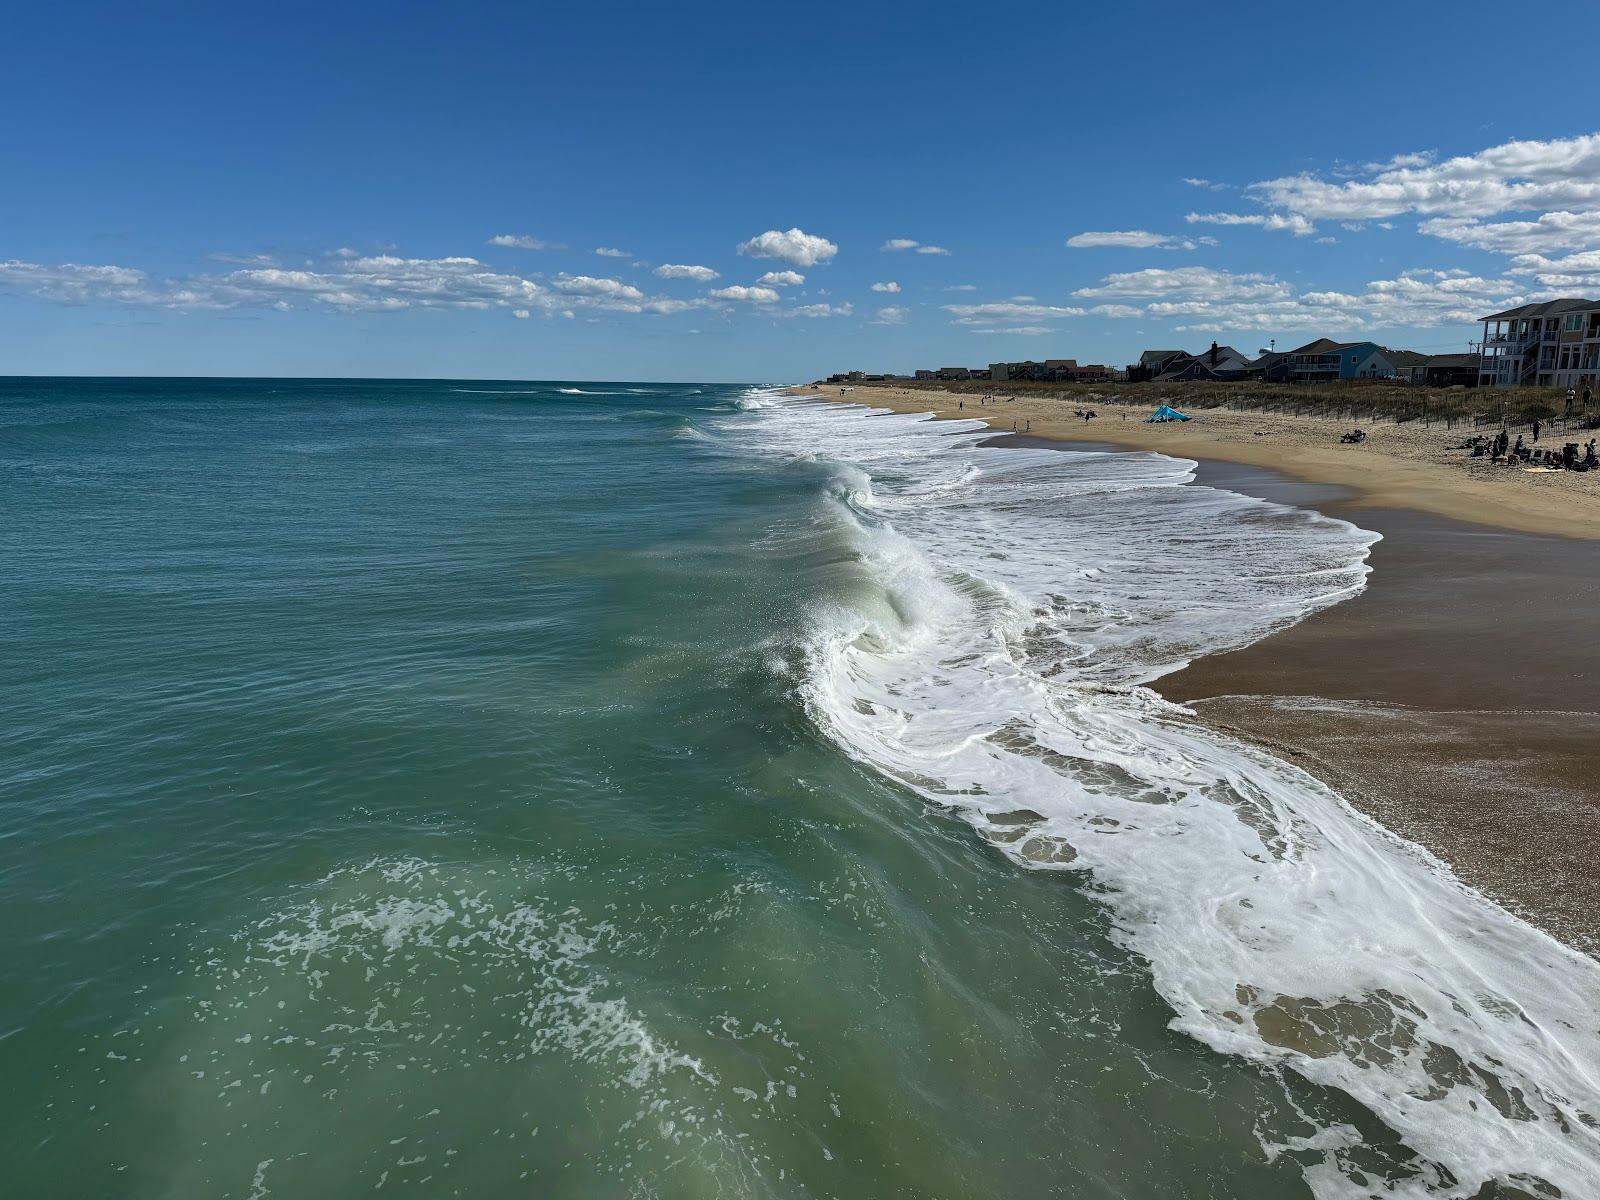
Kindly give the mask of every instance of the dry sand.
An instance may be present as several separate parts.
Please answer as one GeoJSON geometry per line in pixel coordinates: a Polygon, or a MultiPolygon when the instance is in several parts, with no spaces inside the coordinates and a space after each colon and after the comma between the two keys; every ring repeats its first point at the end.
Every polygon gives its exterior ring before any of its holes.
{"type": "MultiPolygon", "coordinates": [[[[1362,425],[1370,437],[1363,445],[1340,444],[1351,423],[1320,418],[1202,409],[1188,423],[1144,424],[1154,404],[1132,406],[1088,398],[1062,399],[1028,395],[1011,400],[1001,384],[992,403],[979,404],[987,386],[979,382],[971,393],[872,386],[855,387],[842,396],[838,386],[792,389],[795,394],[914,412],[986,420],[999,432],[1028,430],[1035,436],[1059,440],[1099,442],[1193,458],[1219,460],[1270,468],[1304,480],[1353,488],[1361,505],[1407,508],[1513,530],[1600,539],[1600,472],[1575,473],[1495,466],[1455,448],[1474,430],[1418,423],[1362,425]],[[1100,416],[1087,423],[1072,415],[1075,408],[1092,407],[1100,416]]],[[[1585,442],[1600,432],[1549,430],[1539,444],[1558,449],[1563,441],[1585,442]]],[[[1181,391],[1168,401],[1181,409],[1181,391]]]]}

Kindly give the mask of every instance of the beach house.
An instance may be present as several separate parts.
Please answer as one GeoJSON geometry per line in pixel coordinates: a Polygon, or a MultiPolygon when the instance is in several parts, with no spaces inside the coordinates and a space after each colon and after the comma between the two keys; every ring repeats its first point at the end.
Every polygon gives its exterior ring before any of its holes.
{"type": "Polygon", "coordinates": [[[1325,338],[1321,338],[1287,353],[1287,379],[1299,382],[1326,382],[1336,380],[1394,378],[1397,372],[1386,348],[1371,342],[1334,342],[1325,338]]]}
{"type": "Polygon", "coordinates": [[[1138,363],[1129,365],[1127,369],[1127,379],[1131,382],[1147,381],[1155,378],[1166,371],[1169,363],[1191,357],[1183,350],[1147,350],[1141,354],[1138,363]]]}
{"type": "Polygon", "coordinates": [[[1399,350],[1388,350],[1387,356],[1395,372],[1396,378],[1407,383],[1420,385],[1426,383],[1427,368],[1430,356],[1413,351],[1399,350]]]}
{"type": "Polygon", "coordinates": [[[1600,383],[1600,300],[1566,298],[1524,305],[1482,318],[1484,330],[1479,376],[1482,385],[1499,387],[1526,386],[1565,388],[1600,383]]]}

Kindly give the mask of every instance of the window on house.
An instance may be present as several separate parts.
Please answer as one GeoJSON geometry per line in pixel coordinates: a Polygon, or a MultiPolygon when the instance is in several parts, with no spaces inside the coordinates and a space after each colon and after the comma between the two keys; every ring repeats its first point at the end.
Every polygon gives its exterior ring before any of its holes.
{"type": "Polygon", "coordinates": [[[1581,330],[1583,326],[1583,314],[1579,313],[1565,315],[1563,327],[1565,331],[1573,332],[1581,330]]]}

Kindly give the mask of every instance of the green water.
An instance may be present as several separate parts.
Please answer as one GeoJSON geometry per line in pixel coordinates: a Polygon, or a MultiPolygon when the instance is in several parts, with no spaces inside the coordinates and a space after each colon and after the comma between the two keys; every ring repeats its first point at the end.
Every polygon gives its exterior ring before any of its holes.
{"type": "Polygon", "coordinates": [[[12,381],[0,383],[0,637],[6,650],[0,685],[0,1135],[8,1196],[154,1197],[531,1196],[1299,1197],[1320,1152],[1291,1143],[1337,1124],[1359,1129],[1379,1173],[1407,1157],[1390,1132],[1345,1096],[1210,1051],[1167,1027],[1172,1016],[1082,876],[1023,872],[961,824],[838,752],[796,696],[805,611],[850,587],[859,564],[826,519],[820,466],[709,453],[684,431],[733,408],[743,389],[681,386],[507,384],[12,381]]]}

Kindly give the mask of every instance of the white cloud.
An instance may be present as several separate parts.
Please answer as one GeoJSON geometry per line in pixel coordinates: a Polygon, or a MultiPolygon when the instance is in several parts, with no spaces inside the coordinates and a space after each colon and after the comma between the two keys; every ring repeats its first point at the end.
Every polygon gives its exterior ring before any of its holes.
{"type": "Polygon", "coordinates": [[[594,253],[599,256],[613,258],[628,258],[632,257],[631,251],[608,247],[600,247],[595,249],[594,253]]]}
{"type": "Polygon", "coordinates": [[[1040,320],[1083,315],[1085,310],[1081,308],[1007,302],[997,302],[971,305],[945,305],[945,310],[953,314],[958,324],[993,324],[1003,322],[1035,322],[1040,320]]]}
{"type": "Polygon", "coordinates": [[[851,316],[854,312],[853,305],[847,303],[840,305],[832,305],[825,302],[800,306],[786,311],[781,315],[813,319],[851,316]]]}
{"type": "Polygon", "coordinates": [[[1120,247],[1142,249],[1156,248],[1194,250],[1197,244],[1194,240],[1177,238],[1172,236],[1142,230],[1120,231],[1085,232],[1074,235],[1066,240],[1066,246],[1074,248],[1120,247]]]}
{"type": "Polygon", "coordinates": [[[584,275],[574,276],[561,274],[552,282],[557,290],[569,295],[597,296],[630,301],[642,301],[645,295],[636,287],[614,279],[593,277],[584,275]]]}
{"type": "Polygon", "coordinates": [[[700,282],[708,282],[719,277],[718,272],[708,267],[700,265],[664,264],[654,269],[654,274],[660,277],[670,279],[688,279],[700,282]]]}
{"type": "Polygon", "coordinates": [[[871,290],[875,292],[886,293],[898,293],[902,290],[900,284],[894,281],[884,281],[880,282],[874,282],[871,286],[871,290]]]}
{"type": "Polygon", "coordinates": [[[530,310],[526,309],[517,309],[513,311],[513,316],[518,319],[529,319],[531,316],[530,310]]]}
{"type": "Polygon", "coordinates": [[[734,285],[713,289],[708,294],[714,298],[757,304],[776,303],[780,298],[778,292],[772,288],[756,286],[734,285]]]}
{"type": "Polygon", "coordinates": [[[1513,259],[1510,273],[1514,275],[1532,275],[1538,283],[1547,288],[1569,291],[1580,290],[1585,291],[1600,290],[1600,250],[1589,250],[1554,259],[1540,254],[1520,255],[1513,259]]]}
{"type": "Polygon", "coordinates": [[[769,230],[740,244],[737,249],[740,254],[761,258],[777,259],[799,267],[809,267],[832,260],[838,252],[837,245],[820,236],[809,234],[796,227],[785,231],[769,230]]]}
{"type": "Polygon", "coordinates": [[[1338,238],[1328,235],[1320,236],[1315,239],[1315,244],[1330,245],[1338,244],[1338,238]]]}
{"type": "Polygon", "coordinates": [[[1147,317],[1185,321],[1174,329],[1185,332],[1313,330],[1328,334],[1373,329],[1434,327],[1470,323],[1487,312],[1525,301],[1521,287],[1507,280],[1486,279],[1464,271],[1407,271],[1392,279],[1372,280],[1360,292],[1312,291],[1297,294],[1287,283],[1265,275],[1239,275],[1199,268],[1184,268],[1170,271],[1158,269],[1109,276],[1100,287],[1081,289],[1077,294],[1149,301],[1142,306],[1120,303],[1096,305],[1090,312],[1107,317],[1147,317]]]}
{"type": "Polygon", "coordinates": [[[1547,253],[1558,250],[1577,250],[1600,246],[1600,211],[1572,212],[1563,210],[1544,213],[1536,219],[1490,223],[1484,223],[1471,218],[1443,217],[1424,221],[1418,227],[1422,233],[1475,248],[1509,254],[1547,253]]]}
{"type": "Polygon", "coordinates": [[[1035,325],[1024,325],[1020,326],[975,326],[970,329],[971,333],[990,335],[1003,334],[1029,336],[1036,336],[1059,333],[1059,331],[1051,327],[1035,325]]]}
{"type": "Polygon", "coordinates": [[[792,270],[782,270],[780,271],[771,271],[764,274],[756,281],[758,285],[774,287],[797,286],[805,282],[805,275],[792,270]]]}
{"type": "Polygon", "coordinates": [[[1074,294],[1081,297],[1130,298],[1156,297],[1165,298],[1179,297],[1210,301],[1286,298],[1290,293],[1288,285],[1270,276],[1259,274],[1238,274],[1197,266],[1172,269],[1150,268],[1134,272],[1108,275],[1100,287],[1079,289],[1074,294]]]}
{"type": "Polygon", "coordinates": [[[1250,185],[1250,192],[1269,206],[1311,219],[1373,219],[1411,213],[1458,217],[1481,217],[1515,211],[1582,210],[1600,207],[1600,133],[1565,139],[1508,142],[1479,152],[1434,163],[1426,156],[1398,155],[1369,179],[1332,182],[1307,174],[1267,180],[1250,185]]]}
{"type": "Polygon", "coordinates": [[[941,290],[955,292],[970,292],[978,290],[976,285],[968,284],[957,284],[948,286],[941,290]]]}
{"type": "MultiPolygon", "coordinates": [[[[275,266],[280,264],[274,256],[266,254],[240,255],[217,252],[207,256],[212,260],[232,265],[247,266],[275,266]]],[[[350,257],[356,256],[352,250],[350,257]]]]}
{"type": "Polygon", "coordinates": [[[914,239],[904,238],[893,238],[884,242],[880,247],[880,251],[892,252],[913,251],[918,254],[943,256],[951,254],[949,250],[941,246],[922,243],[914,239]]]}
{"type": "Polygon", "coordinates": [[[547,241],[528,235],[501,234],[490,238],[488,244],[500,247],[510,247],[531,250],[557,250],[566,248],[560,244],[547,241]]]}
{"type": "Polygon", "coordinates": [[[686,299],[656,297],[645,300],[641,306],[641,311],[659,315],[668,315],[711,306],[711,301],[702,298],[686,299]]]}
{"type": "Polygon", "coordinates": [[[1274,231],[1288,231],[1297,236],[1305,236],[1315,232],[1315,224],[1298,214],[1267,213],[1263,214],[1207,213],[1191,212],[1185,218],[1188,223],[1202,223],[1229,226],[1255,226],[1274,231]]]}
{"type": "Polygon", "coordinates": [[[885,306],[878,309],[873,323],[881,325],[899,325],[904,323],[910,313],[906,308],[897,306],[885,306]]]}
{"type": "Polygon", "coordinates": [[[1182,182],[1192,187],[1213,191],[1228,191],[1231,185],[1211,181],[1203,178],[1185,177],[1182,182]]]}
{"type": "Polygon", "coordinates": [[[389,254],[368,256],[331,256],[323,270],[250,267],[213,275],[195,275],[156,281],[134,268],[67,264],[53,266],[15,261],[0,262],[0,287],[63,303],[111,303],[183,310],[261,308],[284,310],[323,307],[343,312],[381,312],[417,309],[505,310],[547,314],[580,308],[592,312],[640,313],[674,311],[668,302],[647,297],[638,288],[618,280],[562,274],[548,284],[492,269],[473,257],[458,256],[419,260],[389,254]]]}
{"type": "Polygon", "coordinates": [[[98,302],[157,304],[162,303],[159,289],[151,286],[145,273],[131,268],[70,263],[51,266],[15,260],[0,261],[0,286],[26,291],[42,298],[62,303],[75,304],[98,302]]]}

